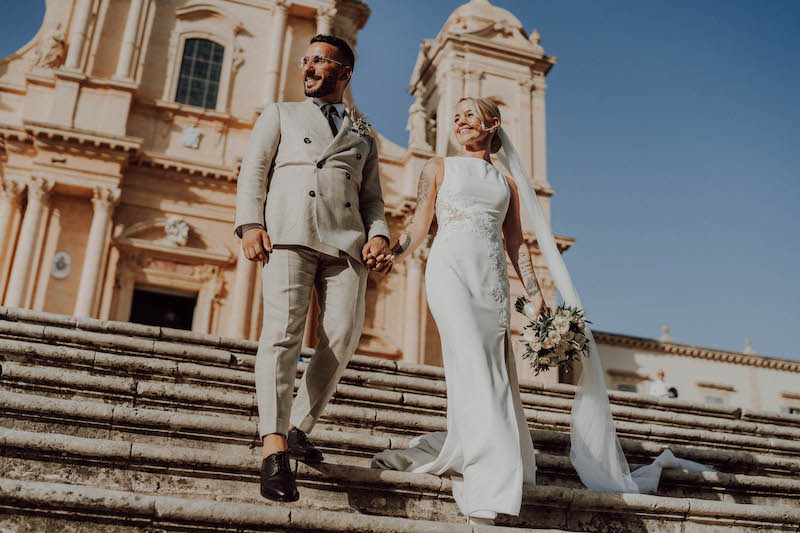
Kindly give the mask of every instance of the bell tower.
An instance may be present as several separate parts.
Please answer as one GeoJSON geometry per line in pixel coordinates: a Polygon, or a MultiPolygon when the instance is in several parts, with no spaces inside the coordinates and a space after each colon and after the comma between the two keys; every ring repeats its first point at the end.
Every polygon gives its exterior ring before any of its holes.
{"type": "Polygon", "coordinates": [[[410,150],[430,150],[441,156],[454,155],[458,149],[452,130],[452,115],[459,99],[466,96],[490,98],[497,103],[501,111],[504,128],[514,142],[524,165],[529,170],[549,216],[549,197],[553,192],[548,183],[546,165],[545,78],[557,59],[544,53],[538,32],[526,33],[520,21],[508,11],[491,4],[489,0],[472,0],[452,12],[437,37],[423,40],[408,91],[416,98],[410,110],[410,150]]]}

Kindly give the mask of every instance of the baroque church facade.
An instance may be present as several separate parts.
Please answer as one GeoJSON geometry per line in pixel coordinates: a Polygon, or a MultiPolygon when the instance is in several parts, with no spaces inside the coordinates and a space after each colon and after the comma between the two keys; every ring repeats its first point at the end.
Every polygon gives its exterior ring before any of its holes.
{"type": "MultiPolygon", "coordinates": [[[[355,45],[371,11],[363,0],[48,0],[44,21],[35,38],[0,63],[0,297],[2,305],[77,316],[161,325],[215,335],[258,339],[261,325],[260,269],[242,255],[239,239],[233,235],[236,177],[250,130],[266,103],[304,99],[295,64],[315,33],[334,33],[355,45]]],[[[408,89],[415,98],[408,115],[409,146],[398,146],[376,132],[386,213],[393,235],[407,222],[414,209],[417,177],[427,158],[452,154],[456,150],[447,117],[462,95],[494,98],[549,217],[549,201],[554,192],[547,178],[545,102],[546,78],[557,60],[543,51],[538,32],[527,33],[515,15],[484,0],[472,0],[453,11],[436,37],[422,41],[408,89]]],[[[610,388],[641,392],[660,367],[677,381],[686,362],[697,362],[724,381],[689,379],[678,384],[688,399],[800,412],[799,363],[684,345],[672,342],[598,332],[610,388]]],[[[438,335],[425,301],[424,272],[430,241],[386,276],[370,275],[367,296],[367,318],[357,353],[412,363],[442,364],[438,335]]],[[[537,252],[535,234],[525,233],[548,303],[555,303],[555,287],[537,252]]],[[[313,348],[316,308],[312,304],[305,343],[313,348]]],[[[536,379],[569,382],[573,377],[550,372],[536,379]]],[[[572,237],[556,236],[562,253],[573,245],[572,237]]],[[[523,292],[519,281],[512,278],[512,298],[523,292]]],[[[522,376],[532,377],[525,362],[518,359],[522,376]]],[[[351,110],[358,106],[348,91],[345,104],[351,110]]],[[[519,333],[523,321],[517,315],[511,328],[519,333]]]]}

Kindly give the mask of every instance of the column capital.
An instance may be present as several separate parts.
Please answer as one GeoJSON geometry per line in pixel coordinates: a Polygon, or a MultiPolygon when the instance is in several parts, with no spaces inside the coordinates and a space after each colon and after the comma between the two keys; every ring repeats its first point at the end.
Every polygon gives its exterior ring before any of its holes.
{"type": "Polygon", "coordinates": [[[47,202],[55,184],[50,180],[40,177],[32,177],[27,181],[28,199],[29,201],[47,202]]]}
{"type": "Polygon", "coordinates": [[[527,92],[532,92],[536,84],[533,77],[524,77],[522,78],[518,78],[517,81],[521,89],[527,92]]]}
{"type": "Polygon", "coordinates": [[[114,187],[108,187],[98,186],[93,189],[93,195],[91,200],[95,211],[103,210],[110,211],[116,206],[119,201],[121,194],[121,189],[114,187]]]}
{"type": "Polygon", "coordinates": [[[293,2],[290,0],[273,0],[273,8],[278,14],[284,15],[288,14],[288,10],[293,2]]]}
{"type": "Polygon", "coordinates": [[[338,11],[335,6],[321,6],[316,9],[316,14],[317,18],[326,18],[331,19],[337,15],[338,11]]]}
{"type": "Polygon", "coordinates": [[[5,178],[7,179],[0,179],[0,197],[10,202],[20,203],[22,200],[22,194],[25,188],[25,183],[12,179],[5,178]]]}
{"type": "Polygon", "coordinates": [[[544,74],[539,72],[535,72],[531,78],[533,92],[542,94],[546,92],[547,85],[544,74]]]}

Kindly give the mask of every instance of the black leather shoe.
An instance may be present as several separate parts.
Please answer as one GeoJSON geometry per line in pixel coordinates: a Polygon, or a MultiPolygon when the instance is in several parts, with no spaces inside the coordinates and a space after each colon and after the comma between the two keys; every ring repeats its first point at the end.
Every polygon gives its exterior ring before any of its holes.
{"type": "Polygon", "coordinates": [[[305,433],[297,428],[289,430],[287,438],[288,450],[291,457],[296,460],[307,463],[319,463],[323,461],[323,454],[310,443],[305,433]]]}
{"type": "Polygon", "coordinates": [[[260,479],[260,492],[263,497],[272,500],[282,502],[293,502],[299,500],[299,494],[296,487],[295,476],[290,467],[289,462],[289,453],[285,451],[274,453],[263,459],[261,468],[260,479]]]}

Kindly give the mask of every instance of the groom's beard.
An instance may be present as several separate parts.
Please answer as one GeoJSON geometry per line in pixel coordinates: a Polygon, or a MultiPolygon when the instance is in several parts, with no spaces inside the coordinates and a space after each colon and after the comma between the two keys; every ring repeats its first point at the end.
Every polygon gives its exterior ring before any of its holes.
{"type": "Polygon", "coordinates": [[[337,75],[332,75],[327,77],[323,77],[318,88],[309,90],[304,88],[304,92],[307,97],[325,97],[335,92],[337,79],[337,75]]]}

